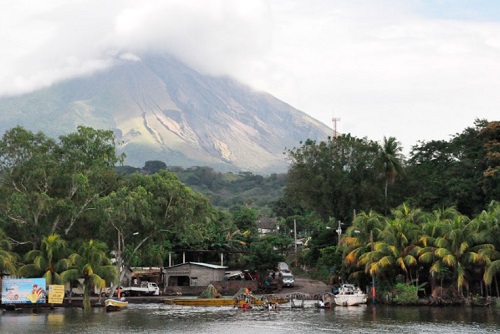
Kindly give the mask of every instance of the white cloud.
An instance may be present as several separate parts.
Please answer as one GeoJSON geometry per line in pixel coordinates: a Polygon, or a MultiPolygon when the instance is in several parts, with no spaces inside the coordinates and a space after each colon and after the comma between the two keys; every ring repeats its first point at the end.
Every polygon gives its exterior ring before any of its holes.
{"type": "Polygon", "coordinates": [[[227,74],[268,92],[330,125],[332,116],[341,118],[338,130],[380,141],[384,136],[396,136],[407,149],[421,139],[444,139],[472,124],[475,118],[498,119],[500,64],[500,26],[498,18],[488,13],[495,4],[485,0],[475,2],[474,12],[460,0],[439,2],[384,0],[377,1],[279,0],[266,1],[228,0],[196,1],[153,0],[142,2],[127,0],[102,1],[92,0],[0,0],[0,95],[24,93],[72,77],[107,68],[118,58],[133,61],[140,60],[136,55],[145,52],[169,52],[198,69],[210,74],[227,74]]]}

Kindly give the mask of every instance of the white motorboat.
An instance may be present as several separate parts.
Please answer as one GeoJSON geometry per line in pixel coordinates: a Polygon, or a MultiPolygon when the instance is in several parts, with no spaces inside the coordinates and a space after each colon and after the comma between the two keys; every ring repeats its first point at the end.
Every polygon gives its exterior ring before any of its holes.
{"type": "Polygon", "coordinates": [[[356,286],[352,284],[342,284],[339,289],[339,293],[334,296],[334,300],[336,305],[341,306],[353,306],[367,303],[368,295],[364,293],[356,286]]]}

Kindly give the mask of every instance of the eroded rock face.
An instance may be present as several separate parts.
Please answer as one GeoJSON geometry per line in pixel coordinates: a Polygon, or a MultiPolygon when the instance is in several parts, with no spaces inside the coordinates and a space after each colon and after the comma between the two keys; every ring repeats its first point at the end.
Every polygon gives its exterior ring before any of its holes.
{"type": "Polygon", "coordinates": [[[249,171],[261,173],[284,172],[288,168],[283,151],[298,146],[307,139],[326,140],[332,131],[325,125],[266,93],[256,92],[228,78],[204,76],[169,56],[142,56],[140,61],[120,63],[104,72],[97,73],[92,76],[71,80],[27,95],[0,99],[0,108],[2,112],[1,133],[17,125],[21,125],[32,131],[42,131],[49,136],[54,137],[74,131],[79,124],[101,129],[113,129],[116,135],[118,150],[127,154],[126,165],[142,167],[147,160],[160,160],[171,166],[209,166],[221,171],[249,171]]]}

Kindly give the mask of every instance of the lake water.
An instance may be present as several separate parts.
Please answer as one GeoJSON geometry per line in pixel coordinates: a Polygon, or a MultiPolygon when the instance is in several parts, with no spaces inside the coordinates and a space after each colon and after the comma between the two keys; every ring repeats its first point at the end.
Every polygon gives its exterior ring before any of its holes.
{"type": "Polygon", "coordinates": [[[73,333],[77,334],[90,333],[192,333],[267,333],[422,333],[442,334],[471,333],[500,333],[500,310],[491,308],[445,307],[398,307],[382,305],[365,305],[353,307],[338,307],[330,309],[315,309],[312,302],[307,302],[304,309],[292,309],[283,304],[278,311],[256,309],[248,310],[234,309],[230,307],[192,307],[158,304],[131,304],[127,310],[107,314],[103,308],[97,308],[88,313],[76,308],[70,309],[41,310],[36,315],[27,310],[17,312],[6,312],[0,315],[0,333],[73,333]]]}

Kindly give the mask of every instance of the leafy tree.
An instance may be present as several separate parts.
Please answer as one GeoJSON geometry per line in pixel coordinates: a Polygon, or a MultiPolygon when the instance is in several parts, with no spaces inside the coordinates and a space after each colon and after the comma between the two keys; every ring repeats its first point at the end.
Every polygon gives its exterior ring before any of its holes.
{"type": "Polygon", "coordinates": [[[485,192],[485,203],[500,199],[500,121],[489,122],[480,130],[478,135],[480,140],[484,143],[485,157],[485,162],[484,164],[486,168],[483,173],[484,179],[483,191],[485,192]]]}
{"type": "Polygon", "coordinates": [[[90,292],[93,286],[102,288],[106,286],[106,282],[115,283],[118,281],[118,271],[116,266],[112,265],[110,260],[107,255],[107,248],[104,243],[94,240],[84,242],[78,251],[78,253],[74,253],[69,256],[72,266],[72,268],[61,273],[61,278],[65,281],[74,281],[83,277],[83,302],[84,310],[88,311],[91,307],[90,300],[90,292]]]}
{"type": "Polygon", "coordinates": [[[308,139],[301,147],[288,150],[287,154],[291,161],[285,192],[286,196],[295,203],[307,209],[313,210],[321,217],[322,221],[327,222],[333,217],[343,222],[352,222],[353,212],[372,209],[381,209],[383,201],[383,194],[376,176],[375,162],[378,154],[378,144],[366,139],[358,139],[349,135],[343,135],[325,142],[316,142],[308,139]]]}
{"type": "Polygon", "coordinates": [[[318,260],[318,268],[320,273],[323,272],[325,276],[322,278],[329,278],[332,274],[338,279],[342,278],[346,278],[347,272],[346,268],[343,264],[343,259],[342,255],[338,250],[338,246],[329,246],[324,248],[320,249],[321,254],[318,260]]]}
{"type": "MultiPolygon", "coordinates": [[[[2,175],[1,196],[8,221],[5,227],[17,240],[19,234],[31,241],[34,249],[38,249],[42,237],[54,233],[66,235],[71,232],[77,222],[87,223],[96,219],[90,213],[95,212],[95,206],[98,198],[107,193],[115,186],[116,178],[114,166],[121,158],[116,156],[112,131],[96,130],[85,127],[79,127],[78,132],[59,137],[61,142],[57,143],[40,132],[35,134],[20,127],[16,127],[5,134],[0,144],[0,171],[2,175]]],[[[87,227],[78,229],[77,237],[96,229],[87,227]]]]}
{"type": "Polygon", "coordinates": [[[51,226],[47,218],[54,206],[54,199],[51,193],[54,173],[57,162],[53,155],[57,144],[40,132],[34,134],[19,126],[6,132],[0,142],[0,175],[2,175],[0,191],[1,195],[2,207],[7,218],[5,228],[15,240],[31,241],[33,249],[37,249],[43,236],[49,234],[51,226]]]}
{"type": "Polygon", "coordinates": [[[254,242],[251,246],[251,252],[248,258],[249,268],[258,272],[260,277],[267,277],[268,271],[277,269],[278,262],[281,262],[285,260],[285,257],[274,250],[272,244],[265,240],[261,240],[254,242]]]}
{"type": "Polygon", "coordinates": [[[179,181],[175,174],[163,170],[158,173],[150,175],[134,174],[124,180],[120,187],[102,200],[101,204],[104,211],[105,220],[108,224],[107,234],[110,244],[115,244],[118,251],[118,262],[127,266],[136,255],[142,247],[150,248],[166,244],[166,240],[171,245],[180,248],[187,248],[202,243],[211,221],[217,219],[217,213],[209,204],[207,199],[201,195],[194,192],[179,181]]]}
{"type": "Polygon", "coordinates": [[[156,161],[147,161],[142,169],[145,172],[149,174],[150,174],[156,173],[161,170],[166,170],[167,168],[166,164],[164,162],[155,160],[156,161]]]}
{"type": "Polygon", "coordinates": [[[272,245],[273,245],[274,250],[275,248],[279,253],[284,254],[285,254],[288,248],[294,241],[291,237],[280,235],[282,234],[277,233],[273,232],[275,233],[270,233],[264,236],[263,239],[264,240],[272,245]]]}
{"type": "Polygon", "coordinates": [[[252,234],[256,234],[256,222],[258,217],[258,213],[256,209],[247,207],[238,207],[232,209],[233,220],[238,229],[242,231],[248,231],[252,234]]]}
{"type": "Polygon", "coordinates": [[[85,214],[95,211],[100,196],[104,196],[111,192],[116,186],[116,173],[114,169],[116,164],[123,161],[125,155],[117,156],[113,134],[112,130],[96,130],[89,127],[79,126],[77,132],[60,137],[60,144],[57,151],[57,157],[58,163],[56,185],[54,190],[58,198],[57,208],[52,231],[60,230],[66,235],[71,232],[74,226],[78,221],[82,221],[85,214]]]}
{"type": "Polygon", "coordinates": [[[446,207],[453,207],[470,218],[478,214],[493,200],[497,199],[500,194],[500,174],[491,171],[496,170],[495,151],[498,147],[498,126],[493,125],[484,120],[476,120],[474,127],[467,128],[461,133],[456,135],[449,141],[438,141],[422,142],[418,145],[413,147],[410,156],[407,173],[411,178],[408,188],[411,192],[412,200],[415,206],[421,207],[430,211],[446,207]]]}

